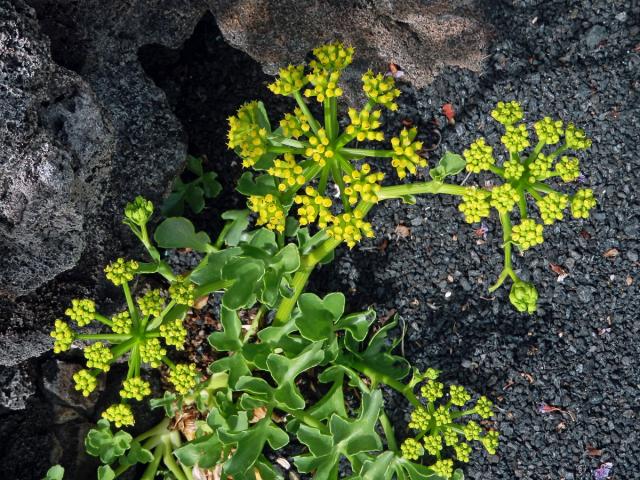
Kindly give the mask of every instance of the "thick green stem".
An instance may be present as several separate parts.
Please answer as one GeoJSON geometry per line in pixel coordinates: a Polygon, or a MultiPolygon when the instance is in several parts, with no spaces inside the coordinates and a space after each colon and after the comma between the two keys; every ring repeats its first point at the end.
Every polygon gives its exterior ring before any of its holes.
{"type": "Polygon", "coordinates": [[[319,182],[318,191],[321,195],[323,195],[326,189],[329,175],[330,171],[330,167],[329,165],[325,165],[322,170],[319,182]]]}
{"type": "Polygon", "coordinates": [[[391,157],[395,154],[393,150],[372,150],[368,149],[348,148],[343,148],[339,151],[346,153],[347,155],[351,155],[359,157],[363,157],[386,158],[391,157]]]}
{"type": "Polygon", "coordinates": [[[332,104],[331,99],[328,98],[323,101],[324,115],[324,127],[326,131],[328,137],[331,142],[335,139],[337,133],[334,130],[334,122],[333,117],[335,114],[331,107],[332,104]]]}
{"type": "MultiPolygon", "coordinates": [[[[154,458],[148,465],[145,470],[140,480],[153,480],[156,476],[157,471],[161,460],[163,456],[164,445],[160,444],[154,449],[153,454],[154,458]]],[[[116,472],[117,476],[121,473],[119,468],[116,472]]]]}
{"type": "Polygon", "coordinates": [[[293,94],[296,101],[299,107],[305,116],[309,124],[316,135],[318,134],[320,127],[314,116],[313,116],[299,91],[298,91],[293,94]]]}
{"type": "Polygon", "coordinates": [[[351,206],[349,202],[348,198],[345,192],[345,185],[344,180],[342,177],[341,171],[335,159],[331,162],[332,176],[338,187],[340,191],[341,200],[343,204],[344,211],[348,213],[351,212],[351,206]]]}
{"type": "Polygon", "coordinates": [[[163,453],[163,459],[164,463],[171,472],[176,478],[178,480],[189,480],[184,473],[175,461],[173,455],[173,447],[170,436],[166,435],[163,439],[164,450],[163,453]]]}
{"type": "Polygon", "coordinates": [[[133,321],[134,329],[138,326],[138,312],[133,301],[131,291],[128,282],[122,282],[122,287],[124,292],[127,304],[131,317],[133,321]]]}
{"type": "Polygon", "coordinates": [[[95,314],[94,312],[94,318],[98,321],[110,327],[114,326],[113,325],[113,323],[108,318],[103,315],[96,312],[95,314]]]}
{"type": "Polygon", "coordinates": [[[274,153],[290,153],[298,155],[300,155],[304,154],[305,150],[305,148],[297,148],[286,146],[269,146],[267,151],[274,153]]]}
{"type": "Polygon", "coordinates": [[[243,343],[247,343],[256,333],[259,329],[262,318],[269,308],[264,304],[260,306],[260,307],[256,314],[252,320],[251,324],[244,337],[243,343]]]}
{"type": "Polygon", "coordinates": [[[377,195],[380,200],[399,198],[409,195],[424,194],[428,193],[433,194],[463,195],[466,192],[467,188],[463,186],[444,183],[436,181],[430,181],[428,182],[420,182],[384,187],[379,191],[377,195]]]}
{"type": "Polygon", "coordinates": [[[519,198],[518,202],[521,220],[528,218],[527,209],[526,198],[524,194],[524,187],[521,185],[517,190],[519,198]]]}
{"type": "Polygon", "coordinates": [[[489,288],[489,292],[492,292],[499,288],[508,276],[512,278],[515,281],[517,277],[512,267],[512,249],[511,226],[511,222],[508,211],[507,213],[500,213],[500,219],[503,231],[504,266],[500,276],[494,285],[489,288]]]}
{"type": "Polygon", "coordinates": [[[350,362],[350,366],[354,368],[371,379],[374,384],[382,383],[402,394],[410,403],[416,407],[423,406],[414,393],[411,387],[402,383],[386,374],[379,372],[365,364],[360,362],[350,362]]]}
{"type": "Polygon", "coordinates": [[[395,435],[394,429],[386,413],[387,412],[382,411],[379,418],[387,441],[388,448],[392,451],[396,452],[398,451],[398,447],[395,435]]]}
{"type": "Polygon", "coordinates": [[[101,340],[106,341],[112,343],[120,343],[132,338],[130,334],[113,334],[105,333],[103,334],[77,334],[75,338],[82,340],[101,340]]]}

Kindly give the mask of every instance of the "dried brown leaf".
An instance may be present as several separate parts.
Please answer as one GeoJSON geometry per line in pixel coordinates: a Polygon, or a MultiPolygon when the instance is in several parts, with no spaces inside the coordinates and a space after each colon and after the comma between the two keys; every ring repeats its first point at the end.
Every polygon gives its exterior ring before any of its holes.
{"type": "Polygon", "coordinates": [[[619,250],[615,248],[611,248],[609,249],[603,253],[603,256],[606,258],[614,258],[618,256],[620,252],[619,251],[619,250]]]}

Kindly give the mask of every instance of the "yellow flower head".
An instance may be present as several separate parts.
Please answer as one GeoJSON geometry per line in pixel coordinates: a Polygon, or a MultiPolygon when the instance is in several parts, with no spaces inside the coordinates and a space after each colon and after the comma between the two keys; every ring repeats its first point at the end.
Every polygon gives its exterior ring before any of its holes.
{"type": "Polygon", "coordinates": [[[323,69],[318,69],[307,74],[307,79],[313,86],[313,88],[307,88],[303,94],[307,97],[315,97],[318,102],[322,102],[327,99],[340,97],[343,93],[342,89],[338,85],[340,77],[340,71],[331,71],[323,69]]]}
{"type": "Polygon", "coordinates": [[[113,316],[112,320],[112,331],[117,334],[130,334],[132,325],[132,320],[129,311],[123,311],[113,316]]]}
{"type": "Polygon", "coordinates": [[[501,138],[502,143],[503,143],[508,151],[512,153],[517,153],[521,152],[530,146],[529,137],[529,133],[524,124],[517,125],[507,125],[505,134],[501,138]]]}
{"type": "Polygon", "coordinates": [[[320,129],[316,135],[309,137],[309,141],[310,147],[307,147],[305,151],[305,156],[316,162],[319,166],[324,167],[327,161],[331,159],[334,155],[334,151],[330,145],[330,141],[324,129],[320,129]]]}
{"type": "Polygon", "coordinates": [[[133,260],[125,261],[125,258],[119,258],[114,262],[113,262],[104,269],[106,276],[114,285],[119,286],[132,280],[139,267],[138,261],[133,260]]]}
{"type": "Polygon", "coordinates": [[[543,180],[548,178],[553,161],[552,157],[539,153],[535,160],[528,166],[529,174],[529,182],[532,183],[543,180]]]}
{"type": "Polygon", "coordinates": [[[81,327],[88,325],[95,317],[96,307],[94,301],[87,299],[72,299],[72,306],[65,311],[66,315],[77,323],[81,327]]]}
{"type": "Polygon", "coordinates": [[[304,72],[304,65],[292,66],[294,65],[290,65],[280,69],[278,78],[272,83],[267,86],[274,94],[286,96],[290,95],[300,90],[307,82],[304,72]]]}
{"type": "Polygon", "coordinates": [[[113,355],[110,349],[106,345],[101,342],[95,342],[94,344],[87,346],[84,350],[84,354],[87,361],[87,367],[94,368],[107,372],[110,370],[110,363],[113,359],[113,355]]]}
{"type": "Polygon", "coordinates": [[[402,179],[406,177],[408,172],[415,175],[417,171],[417,167],[426,167],[427,163],[426,159],[422,158],[418,153],[422,148],[424,144],[420,141],[414,141],[418,131],[415,127],[408,130],[404,128],[401,132],[399,137],[395,137],[391,139],[391,143],[393,151],[392,162],[392,166],[395,168],[399,178],[402,179]]]}
{"type": "Polygon", "coordinates": [[[102,417],[112,423],[114,423],[117,428],[124,426],[129,426],[134,425],[134,419],[133,414],[131,409],[128,405],[124,404],[117,404],[109,406],[102,414],[102,417]]]}
{"type": "Polygon", "coordinates": [[[574,157],[563,156],[560,161],[556,165],[556,172],[561,178],[565,182],[571,182],[579,178],[580,174],[579,167],[579,162],[578,158],[574,157]]]}
{"type": "Polygon", "coordinates": [[[278,198],[271,194],[268,194],[264,196],[250,196],[248,200],[248,208],[252,211],[257,213],[258,217],[256,221],[257,225],[265,225],[268,229],[276,231],[281,233],[284,232],[286,223],[286,216],[278,198]]]}
{"type": "Polygon", "coordinates": [[[280,122],[280,126],[282,129],[283,136],[289,137],[298,138],[309,133],[310,131],[310,126],[306,118],[300,108],[296,107],[293,114],[289,113],[286,113],[284,118],[280,122]]]}
{"type": "Polygon", "coordinates": [[[567,125],[565,132],[565,141],[568,147],[573,150],[585,150],[589,148],[592,144],[591,140],[587,137],[585,131],[576,127],[573,123],[567,125]]]}
{"type": "Polygon", "coordinates": [[[183,395],[186,394],[196,386],[199,375],[195,364],[177,364],[174,369],[171,370],[169,376],[169,380],[174,386],[177,392],[183,395]]]}
{"type": "Polygon", "coordinates": [[[275,159],[272,167],[268,169],[268,173],[274,177],[282,179],[282,182],[278,184],[279,191],[283,192],[289,188],[296,186],[298,187],[303,185],[306,181],[305,177],[303,174],[303,168],[295,160],[295,156],[290,153],[285,153],[282,159],[275,159]]]}
{"type": "Polygon", "coordinates": [[[515,101],[505,102],[499,101],[495,109],[491,112],[491,116],[497,121],[505,125],[511,125],[521,120],[524,115],[521,105],[515,101]]]}
{"type": "Polygon", "coordinates": [[[187,335],[187,331],[183,325],[182,320],[178,318],[160,326],[160,335],[164,338],[167,345],[173,345],[179,350],[183,350],[187,335]]]}
{"type": "Polygon", "coordinates": [[[305,195],[296,195],[294,198],[294,203],[299,206],[297,211],[299,218],[300,225],[305,226],[317,221],[319,228],[326,228],[328,224],[332,221],[333,216],[330,210],[332,203],[330,198],[320,195],[312,186],[307,186],[305,190],[305,195]]]}
{"type": "Polygon", "coordinates": [[[571,200],[571,211],[574,218],[589,218],[590,210],[595,207],[597,202],[594,197],[592,189],[582,189],[577,191],[571,200]]]}
{"type": "Polygon", "coordinates": [[[310,62],[310,67],[315,70],[325,69],[332,70],[341,70],[348,66],[352,62],[354,51],[354,47],[346,47],[340,42],[335,42],[318,47],[313,50],[313,54],[317,59],[310,62]]]}
{"type": "Polygon", "coordinates": [[[140,355],[143,362],[147,363],[154,368],[158,368],[161,364],[162,358],[167,354],[166,349],[163,348],[158,338],[149,338],[139,345],[140,355]]]}
{"type": "Polygon", "coordinates": [[[87,397],[94,391],[97,386],[97,381],[94,375],[88,370],[82,369],[75,373],[74,373],[72,377],[74,381],[75,385],[75,390],[81,392],[83,396],[87,397]]]}
{"type": "Polygon", "coordinates": [[[431,415],[426,408],[422,407],[417,407],[412,411],[411,416],[411,420],[407,427],[418,430],[425,431],[429,428],[429,424],[431,419],[431,415]]]}
{"type": "Polygon", "coordinates": [[[489,198],[491,194],[486,190],[475,187],[468,187],[462,197],[462,201],[458,207],[458,208],[463,214],[467,223],[472,223],[479,222],[481,218],[488,217],[490,213],[490,207],[489,198]]]}
{"type": "Polygon", "coordinates": [[[378,203],[378,198],[377,194],[382,187],[380,183],[384,177],[383,172],[375,172],[371,173],[371,169],[370,165],[365,163],[359,170],[355,170],[349,175],[345,175],[343,179],[346,185],[344,192],[348,197],[349,203],[355,205],[360,197],[364,202],[378,203]]]}
{"type": "Polygon", "coordinates": [[[519,200],[519,195],[516,189],[509,183],[506,183],[491,189],[491,196],[490,205],[501,213],[507,213],[511,211],[519,200]]]}
{"type": "Polygon", "coordinates": [[[73,331],[66,322],[59,319],[56,319],[54,325],[54,330],[50,334],[51,337],[55,339],[54,346],[54,353],[58,353],[63,352],[69,350],[74,340],[75,336],[73,331]]]}
{"type": "Polygon", "coordinates": [[[194,305],[196,298],[196,286],[188,278],[181,276],[176,279],[175,282],[170,285],[169,292],[170,297],[176,304],[190,306],[194,305]]]}
{"type": "Polygon", "coordinates": [[[253,166],[267,151],[268,141],[267,137],[268,133],[266,129],[260,126],[258,119],[259,102],[255,101],[243,105],[238,111],[236,115],[229,118],[228,147],[231,149],[235,149],[243,160],[243,166],[246,168],[253,166]]]}
{"type": "Polygon", "coordinates": [[[151,388],[150,383],[146,381],[139,377],[133,377],[125,380],[122,385],[123,387],[120,392],[120,396],[125,399],[135,399],[141,402],[143,399],[151,394],[151,388]]]}
{"type": "Polygon", "coordinates": [[[543,242],[543,225],[538,224],[532,219],[525,219],[518,225],[513,226],[512,233],[512,239],[514,243],[518,245],[521,250],[526,250],[543,242]]]}
{"type": "Polygon", "coordinates": [[[384,133],[376,130],[380,128],[381,124],[380,120],[381,112],[379,109],[372,112],[368,109],[364,109],[360,111],[350,108],[348,112],[351,122],[345,129],[345,133],[356,138],[357,141],[380,141],[384,140],[384,133]]]}
{"type": "Polygon", "coordinates": [[[536,203],[539,209],[542,220],[545,225],[551,225],[557,220],[563,220],[563,211],[566,207],[570,198],[566,195],[555,192],[551,192],[540,200],[536,200],[536,203]]]}
{"type": "Polygon", "coordinates": [[[401,451],[402,457],[412,461],[418,460],[422,456],[424,452],[424,448],[418,441],[413,438],[407,438],[401,445],[401,451]]]}
{"type": "Polygon", "coordinates": [[[439,460],[434,464],[430,467],[436,474],[445,478],[450,479],[453,474],[453,460],[449,459],[442,459],[444,460],[439,460]]]}
{"type": "Polygon", "coordinates": [[[503,165],[504,171],[504,176],[506,179],[514,181],[520,179],[525,170],[525,168],[516,158],[505,161],[503,165]]]}
{"type": "Polygon", "coordinates": [[[380,104],[392,111],[396,111],[399,107],[395,101],[399,96],[401,92],[395,86],[395,81],[393,77],[384,75],[379,72],[376,76],[370,69],[362,76],[363,90],[368,98],[378,104],[380,104]]]}
{"type": "Polygon", "coordinates": [[[351,213],[344,213],[338,216],[332,218],[333,224],[328,228],[327,233],[330,237],[335,238],[336,240],[345,242],[352,249],[363,237],[374,238],[374,233],[371,224],[363,220],[363,214],[357,210],[351,213]]]}
{"type": "Polygon", "coordinates": [[[153,203],[141,196],[137,196],[133,202],[128,203],[125,207],[125,217],[134,224],[141,226],[146,224],[152,215],[154,210],[153,203]]]}
{"type": "Polygon", "coordinates": [[[138,297],[137,300],[138,305],[143,316],[149,316],[156,317],[161,314],[165,306],[165,302],[160,289],[154,289],[146,292],[142,297],[138,297]]]}
{"type": "Polygon", "coordinates": [[[544,117],[543,119],[534,123],[534,128],[538,137],[539,141],[543,142],[544,144],[551,145],[558,143],[563,133],[563,122],[560,120],[554,120],[549,117],[544,117]]]}
{"type": "Polygon", "coordinates": [[[470,145],[469,149],[463,150],[463,155],[466,160],[466,171],[474,173],[479,173],[489,169],[489,167],[495,164],[495,159],[493,156],[493,148],[487,144],[485,138],[479,138],[470,145]]]}

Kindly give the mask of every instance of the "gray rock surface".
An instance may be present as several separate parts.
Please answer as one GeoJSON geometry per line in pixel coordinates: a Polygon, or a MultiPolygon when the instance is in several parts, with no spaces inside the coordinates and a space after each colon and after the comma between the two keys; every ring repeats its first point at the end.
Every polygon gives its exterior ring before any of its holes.
{"type": "Polygon", "coordinates": [[[409,80],[418,88],[428,84],[444,66],[455,65],[478,71],[486,54],[490,29],[476,12],[475,0],[450,1],[444,0],[362,0],[338,2],[307,0],[206,0],[210,7],[225,38],[231,45],[244,51],[261,63],[266,73],[275,74],[279,68],[289,63],[300,63],[309,51],[320,44],[338,39],[357,48],[355,75],[348,79],[348,85],[356,86],[352,80],[358,80],[362,72],[370,68],[383,71],[391,61],[400,66],[409,80]]]}
{"type": "Polygon", "coordinates": [[[29,7],[20,0],[0,3],[0,142],[4,150],[0,162],[0,289],[0,365],[13,365],[50,349],[51,341],[46,332],[71,298],[88,295],[104,299],[109,297],[101,272],[105,263],[132,250],[133,241],[120,220],[124,204],[140,193],[158,203],[187,157],[184,131],[167,104],[165,96],[145,75],[137,59],[138,47],[153,42],[177,48],[188,37],[207,7],[197,1],[179,0],[92,1],[32,0],[29,7]]]}

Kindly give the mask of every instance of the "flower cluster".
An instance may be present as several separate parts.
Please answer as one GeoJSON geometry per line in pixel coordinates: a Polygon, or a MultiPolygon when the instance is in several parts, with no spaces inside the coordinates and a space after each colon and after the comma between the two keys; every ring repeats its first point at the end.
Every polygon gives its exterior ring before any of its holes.
{"type": "Polygon", "coordinates": [[[196,385],[199,375],[195,364],[177,364],[170,372],[169,377],[169,381],[175,388],[177,392],[184,395],[188,393],[196,385]]]}
{"type": "Polygon", "coordinates": [[[332,221],[333,216],[329,210],[332,204],[331,199],[321,195],[311,186],[305,187],[305,195],[296,195],[294,198],[294,203],[300,206],[297,211],[299,218],[300,225],[305,226],[317,221],[318,228],[326,228],[328,224],[332,221]]]}
{"type": "Polygon", "coordinates": [[[374,102],[384,106],[392,111],[396,111],[399,107],[395,101],[401,93],[399,89],[396,88],[394,79],[390,76],[385,76],[380,73],[376,75],[370,70],[362,76],[363,90],[367,97],[374,102]]]}
{"type": "Polygon", "coordinates": [[[306,118],[300,108],[296,107],[293,114],[291,113],[286,113],[284,118],[280,121],[280,125],[283,135],[287,137],[291,137],[296,139],[310,132],[310,126],[306,118]]]}
{"type": "Polygon", "coordinates": [[[559,175],[564,182],[571,182],[576,180],[580,176],[579,165],[579,160],[575,157],[563,156],[557,164],[555,169],[557,174],[559,175]]]}
{"type": "Polygon", "coordinates": [[[504,102],[500,101],[491,113],[491,115],[495,120],[504,125],[511,125],[523,119],[524,114],[521,105],[515,101],[504,102]]]}
{"type": "Polygon", "coordinates": [[[194,305],[196,298],[195,285],[188,278],[183,276],[178,278],[175,282],[170,285],[169,292],[170,297],[176,304],[190,306],[194,305]]]}
{"type": "Polygon", "coordinates": [[[563,133],[563,122],[560,120],[554,120],[549,117],[544,117],[544,118],[534,123],[534,128],[540,142],[547,145],[558,144],[563,133]]]}
{"type": "Polygon", "coordinates": [[[476,421],[470,420],[466,423],[462,423],[462,419],[472,415],[476,415],[485,420],[492,417],[492,403],[482,395],[472,407],[463,409],[471,400],[471,394],[462,386],[453,385],[449,387],[448,402],[445,396],[443,383],[437,381],[437,372],[427,377],[427,381],[420,389],[420,395],[427,405],[416,407],[412,413],[409,428],[417,431],[418,435],[414,438],[406,438],[401,447],[401,452],[403,457],[413,461],[418,460],[425,452],[432,456],[437,457],[438,461],[429,468],[450,479],[453,467],[452,460],[441,458],[445,446],[453,449],[456,458],[464,463],[470,460],[471,448],[468,442],[477,441],[481,443],[489,453],[495,453],[498,443],[498,434],[494,431],[488,431],[483,434],[483,429],[476,421]],[[457,407],[461,410],[453,411],[452,407],[457,407]]]}
{"type": "Polygon", "coordinates": [[[88,325],[95,317],[96,307],[94,302],[89,299],[73,299],[71,307],[66,309],[65,314],[74,321],[81,327],[88,325]]]}
{"type": "Polygon", "coordinates": [[[567,147],[571,149],[576,151],[588,149],[592,144],[591,140],[587,137],[585,131],[576,127],[573,123],[567,125],[565,132],[565,140],[567,147]]]}
{"type": "Polygon", "coordinates": [[[166,349],[163,348],[160,342],[157,338],[147,338],[144,342],[140,344],[139,348],[141,360],[145,363],[148,363],[151,367],[156,368],[160,366],[162,359],[166,354],[166,349]]]}
{"type": "Polygon", "coordinates": [[[125,208],[125,217],[130,221],[136,225],[141,226],[145,225],[151,217],[154,210],[153,203],[141,196],[137,196],[133,202],[127,204],[125,208]]]}
{"type": "Polygon", "coordinates": [[[529,183],[533,183],[546,179],[549,175],[550,171],[553,161],[553,157],[546,155],[542,153],[539,153],[535,160],[529,164],[528,169],[529,173],[529,177],[528,179],[529,183]]]}
{"type": "Polygon", "coordinates": [[[54,330],[50,334],[51,337],[55,339],[54,344],[54,353],[58,353],[63,352],[69,350],[74,340],[75,336],[73,331],[68,324],[61,320],[57,319],[54,324],[54,330]]]}
{"type": "Polygon", "coordinates": [[[321,128],[316,135],[310,137],[309,140],[310,147],[305,150],[305,155],[315,161],[319,166],[324,167],[329,159],[330,160],[334,156],[334,152],[330,145],[330,141],[325,130],[321,128]]]}
{"type": "Polygon", "coordinates": [[[511,211],[519,200],[520,196],[516,190],[511,184],[506,183],[491,189],[491,196],[490,205],[501,213],[507,213],[511,211]]]}
{"type": "Polygon", "coordinates": [[[383,172],[375,172],[371,173],[371,166],[365,162],[359,170],[354,170],[350,175],[346,175],[342,178],[347,186],[344,192],[347,196],[350,204],[355,205],[358,201],[358,196],[365,202],[377,203],[378,199],[377,194],[381,188],[380,182],[385,178],[383,172]]]}
{"type": "Polygon", "coordinates": [[[277,197],[271,194],[268,194],[264,196],[250,196],[248,202],[248,206],[250,210],[257,213],[258,217],[256,221],[257,225],[264,225],[269,229],[282,233],[285,229],[286,217],[285,213],[277,197]]]}
{"type": "Polygon", "coordinates": [[[113,359],[113,355],[110,349],[106,345],[101,342],[95,342],[95,343],[84,348],[84,354],[87,361],[87,367],[94,368],[107,372],[110,370],[110,364],[113,359]]]}
{"type": "Polygon", "coordinates": [[[97,386],[97,381],[94,375],[88,370],[82,369],[75,373],[74,373],[72,377],[74,381],[75,385],[75,390],[81,392],[83,396],[87,397],[94,391],[97,386]]]}
{"type": "Polygon", "coordinates": [[[228,147],[236,150],[243,161],[243,166],[246,168],[253,166],[267,151],[268,142],[267,137],[268,133],[266,129],[260,126],[258,122],[258,113],[259,103],[255,101],[243,105],[238,111],[236,115],[229,118],[228,147]]]}
{"type": "Polygon", "coordinates": [[[165,303],[161,290],[157,289],[148,290],[142,297],[137,297],[137,302],[141,312],[145,316],[157,317],[162,313],[165,303]]]}
{"type": "Polygon", "coordinates": [[[511,159],[506,161],[503,165],[504,171],[504,175],[505,179],[512,181],[516,181],[520,179],[526,168],[516,159],[511,159]]]}
{"type": "Polygon", "coordinates": [[[475,187],[468,187],[462,197],[462,201],[459,205],[458,208],[463,214],[467,223],[472,223],[479,222],[481,218],[488,217],[490,212],[490,204],[488,198],[492,195],[488,191],[475,187]]]}
{"type": "Polygon", "coordinates": [[[104,271],[108,280],[109,279],[115,286],[119,286],[134,279],[135,274],[139,267],[138,261],[132,260],[127,261],[123,258],[118,258],[116,261],[105,267],[104,271]]]}
{"type": "Polygon", "coordinates": [[[312,69],[317,70],[324,68],[330,70],[341,70],[347,67],[352,62],[354,51],[354,47],[346,47],[340,42],[333,42],[335,43],[328,44],[318,47],[313,50],[313,53],[317,60],[311,60],[310,65],[312,69]]]}
{"type": "Polygon", "coordinates": [[[524,124],[517,125],[507,125],[506,128],[505,133],[501,138],[502,143],[503,143],[508,151],[512,153],[518,153],[530,146],[529,137],[529,133],[524,124]]]}
{"type": "Polygon", "coordinates": [[[384,134],[380,131],[375,131],[381,127],[381,122],[379,121],[381,114],[381,110],[376,110],[372,112],[367,109],[359,111],[350,107],[348,113],[351,123],[345,128],[345,133],[353,137],[358,141],[380,141],[384,140],[384,134]]]}
{"type": "Polygon", "coordinates": [[[479,173],[488,169],[495,164],[495,159],[493,156],[493,148],[489,145],[486,144],[486,140],[483,138],[479,138],[470,145],[469,148],[463,151],[463,155],[466,160],[466,171],[474,173],[479,173]]]}
{"type": "Polygon", "coordinates": [[[135,399],[141,402],[143,399],[151,394],[151,387],[149,382],[139,377],[132,377],[125,380],[122,385],[122,389],[120,392],[120,396],[125,399],[135,399]]]}
{"type": "Polygon", "coordinates": [[[532,219],[522,219],[521,224],[513,226],[512,233],[512,241],[519,246],[523,251],[528,249],[543,242],[543,226],[537,223],[532,219]]]}
{"type": "Polygon", "coordinates": [[[592,189],[582,189],[578,190],[571,200],[571,211],[574,218],[581,218],[585,219],[589,217],[589,213],[591,209],[595,207],[596,203],[593,193],[592,189]]]}
{"type": "Polygon", "coordinates": [[[522,281],[517,281],[512,284],[509,296],[511,302],[519,312],[534,313],[537,308],[538,293],[534,285],[530,283],[522,281]]]}
{"type": "Polygon", "coordinates": [[[187,331],[183,325],[183,321],[179,318],[161,325],[159,328],[161,336],[165,339],[165,344],[175,346],[177,350],[183,350],[187,335],[187,331]]]}
{"type": "Polygon", "coordinates": [[[280,69],[278,77],[274,82],[268,85],[268,87],[274,94],[286,96],[290,95],[300,90],[307,82],[304,72],[304,65],[295,66],[290,65],[281,69],[280,69]]]}
{"type": "Polygon", "coordinates": [[[318,102],[322,102],[326,99],[336,98],[342,95],[343,93],[342,89],[337,85],[340,78],[340,71],[331,71],[323,69],[319,69],[313,71],[306,76],[313,86],[313,88],[307,88],[303,94],[307,97],[315,97],[318,102]]]}
{"type": "Polygon", "coordinates": [[[371,224],[363,220],[363,214],[357,210],[352,213],[346,213],[333,217],[332,224],[327,230],[327,234],[338,241],[342,241],[346,243],[349,248],[353,248],[363,237],[373,238],[374,234],[371,224]]]}
{"type": "Polygon", "coordinates": [[[282,159],[275,159],[272,167],[268,168],[268,173],[274,177],[283,180],[278,186],[279,191],[283,192],[291,187],[305,185],[306,179],[303,173],[303,168],[297,163],[293,154],[289,153],[285,153],[282,159]]]}
{"type": "Polygon", "coordinates": [[[391,139],[391,143],[393,151],[392,161],[392,165],[396,170],[398,176],[401,180],[407,176],[407,172],[415,175],[417,171],[417,167],[426,167],[427,161],[417,153],[422,149],[423,145],[422,141],[414,141],[417,134],[417,128],[402,129],[399,137],[395,137],[391,139]]]}
{"type": "Polygon", "coordinates": [[[109,406],[102,414],[102,417],[112,423],[114,423],[117,428],[124,426],[129,426],[134,424],[134,420],[133,413],[131,409],[132,408],[125,404],[117,404],[109,406]]]}
{"type": "Polygon", "coordinates": [[[124,311],[117,314],[112,317],[112,331],[117,334],[129,334],[131,331],[132,323],[132,319],[130,314],[128,311],[124,311]]]}
{"type": "Polygon", "coordinates": [[[541,199],[536,201],[542,220],[545,225],[551,225],[557,220],[563,220],[563,211],[567,206],[569,199],[567,195],[556,192],[551,192],[541,199]]]}

